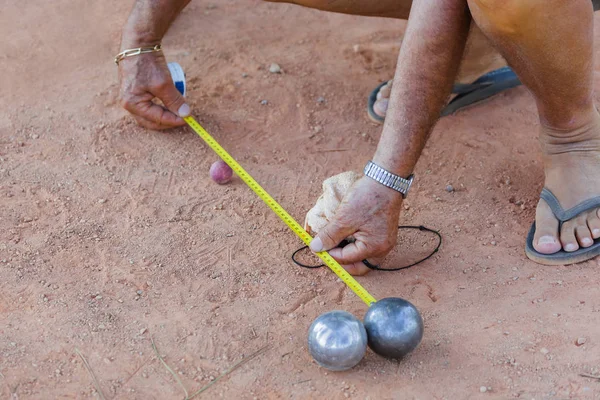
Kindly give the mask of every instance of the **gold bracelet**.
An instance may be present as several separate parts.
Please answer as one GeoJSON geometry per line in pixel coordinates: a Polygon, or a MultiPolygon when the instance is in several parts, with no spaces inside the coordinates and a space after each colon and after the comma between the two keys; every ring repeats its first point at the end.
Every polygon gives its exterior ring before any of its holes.
{"type": "Polygon", "coordinates": [[[138,55],[148,53],[157,52],[162,50],[162,44],[158,44],[153,46],[147,47],[143,47],[125,50],[116,55],[114,62],[118,65],[124,58],[138,55]]]}

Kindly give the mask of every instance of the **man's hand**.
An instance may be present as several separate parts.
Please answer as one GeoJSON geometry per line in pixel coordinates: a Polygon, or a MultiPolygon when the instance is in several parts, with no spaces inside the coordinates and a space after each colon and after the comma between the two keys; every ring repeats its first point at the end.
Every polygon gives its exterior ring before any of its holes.
{"type": "Polygon", "coordinates": [[[367,177],[362,177],[352,188],[342,201],[333,218],[319,233],[313,240],[310,245],[311,250],[315,252],[326,251],[342,265],[351,275],[362,275],[367,273],[370,269],[361,261],[366,259],[372,264],[378,265],[394,247],[397,241],[398,221],[403,198],[401,194],[367,177]],[[355,237],[356,241],[342,248],[336,248],[340,242],[351,235],[355,237]]]}
{"type": "Polygon", "coordinates": [[[140,125],[149,129],[160,130],[185,125],[183,118],[190,114],[190,109],[181,93],[177,90],[172,80],[164,55],[160,53],[150,53],[123,59],[119,64],[120,92],[121,103],[124,108],[131,113],[140,125]],[[155,98],[159,99],[164,106],[154,103],[155,98]]]}

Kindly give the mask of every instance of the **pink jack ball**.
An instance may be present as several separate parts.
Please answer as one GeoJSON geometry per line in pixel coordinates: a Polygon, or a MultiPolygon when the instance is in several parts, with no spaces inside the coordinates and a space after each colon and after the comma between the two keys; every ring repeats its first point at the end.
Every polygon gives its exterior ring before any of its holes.
{"type": "Polygon", "coordinates": [[[233,171],[223,160],[219,160],[211,165],[209,173],[212,180],[219,184],[225,184],[231,181],[233,175],[233,171]]]}

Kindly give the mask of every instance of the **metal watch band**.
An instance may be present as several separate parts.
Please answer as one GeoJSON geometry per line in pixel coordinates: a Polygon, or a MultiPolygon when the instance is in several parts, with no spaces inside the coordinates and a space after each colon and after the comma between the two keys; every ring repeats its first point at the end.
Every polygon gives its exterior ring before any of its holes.
{"type": "Polygon", "coordinates": [[[379,166],[371,161],[369,161],[364,169],[364,174],[369,177],[385,186],[397,191],[401,193],[404,199],[405,198],[411,186],[414,179],[414,175],[411,175],[407,178],[403,178],[390,172],[379,166]]]}

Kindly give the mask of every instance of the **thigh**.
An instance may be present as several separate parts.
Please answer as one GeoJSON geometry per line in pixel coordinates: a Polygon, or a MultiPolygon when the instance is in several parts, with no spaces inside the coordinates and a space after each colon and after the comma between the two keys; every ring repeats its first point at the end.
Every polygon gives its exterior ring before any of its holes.
{"type": "Polygon", "coordinates": [[[349,14],[367,16],[374,16],[404,19],[408,19],[412,2],[412,0],[267,0],[265,1],[290,3],[321,10],[349,14]]]}

